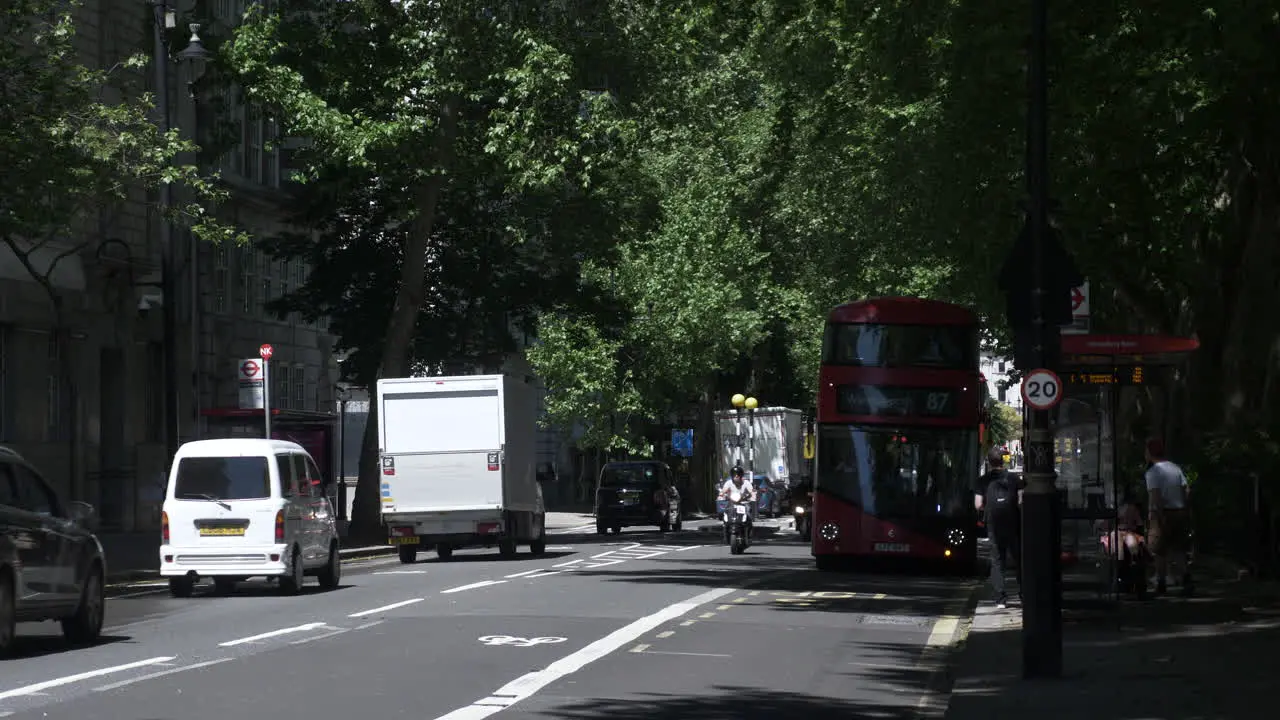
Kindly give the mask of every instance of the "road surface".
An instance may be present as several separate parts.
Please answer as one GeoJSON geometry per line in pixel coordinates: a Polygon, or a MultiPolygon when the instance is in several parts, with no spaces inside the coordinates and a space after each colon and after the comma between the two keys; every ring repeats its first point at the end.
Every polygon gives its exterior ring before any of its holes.
{"type": "Polygon", "coordinates": [[[211,587],[186,600],[173,599],[158,585],[135,587],[109,601],[105,641],[92,648],[68,649],[53,624],[21,625],[17,654],[0,662],[0,718],[63,720],[224,720],[235,717],[411,718],[418,720],[638,719],[922,717],[939,702],[940,661],[974,595],[975,582],[816,572],[806,548],[789,533],[763,539],[741,556],[731,556],[713,532],[666,533],[639,530],[603,537],[572,527],[552,537],[545,556],[500,560],[494,551],[459,551],[449,563],[424,554],[418,563],[402,566],[395,558],[348,564],[341,588],[324,593],[310,580],[303,596],[282,598],[264,583],[246,583],[232,596],[214,596],[211,587]]]}

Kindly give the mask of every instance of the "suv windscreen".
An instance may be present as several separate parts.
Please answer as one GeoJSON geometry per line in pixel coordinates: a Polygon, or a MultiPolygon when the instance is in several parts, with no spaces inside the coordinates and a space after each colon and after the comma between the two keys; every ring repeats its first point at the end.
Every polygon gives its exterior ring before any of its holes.
{"type": "Polygon", "coordinates": [[[641,465],[625,466],[606,467],[602,472],[600,487],[605,488],[613,488],[643,486],[658,486],[660,476],[658,467],[641,465]]]}
{"type": "Polygon", "coordinates": [[[190,457],[181,459],[178,464],[174,493],[175,498],[187,500],[235,500],[271,498],[271,482],[267,457],[251,457],[190,457]]]}

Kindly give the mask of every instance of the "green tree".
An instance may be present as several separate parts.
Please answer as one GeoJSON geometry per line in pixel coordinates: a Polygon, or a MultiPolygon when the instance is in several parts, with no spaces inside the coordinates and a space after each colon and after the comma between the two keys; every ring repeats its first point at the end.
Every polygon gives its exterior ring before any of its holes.
{"type": "MultiPolygon", "coordinates": [[[[356,267],[378,267],[391,271],[381,279],[395,294],[383,316],[371,315],[361,343],[366,350],[378,345],[376,377],[403,377],[413,368],[423,313],[432,302],[437,261],[450,258],[454,277],[477,269],[464,249],[467,228],[450,227],[450,199],[468,197],[487,203],[518,202],[527,195],[551,195],[567,186],[588,193],[599,173],[605,172],[613,134],[626,131],[606,97],[589,92],[578,62],[596,27],[589,5],[505,2],[389,3],[361,0],[344,3],[286,0],[274,14],[253,9],[226,51],[249,97],[276,112],[287,134],[309,139],[300,156],[304,179],[361,178],[375,208],[358,208],[348,185],[344,206],[350,210],[349,225],[378,217],[384,232],[364,234],[395,249],[365,258],[356,267]],[[451,232],[461,244],[441,248],[451,232]]],[[[376,416],[370,415],[353,515],[353,533],[374,534],[378,528],[376,416]]],[[[372,311],[386,306],[386,299],[366,295],[361,302],[372,311]]],[[[437,299],[442,304],[470,302],[474,293],[437,299]]],[[[513,226],[499,245],[519,239],[521,230],[513,226]]],[[[491,321],[500,311],[492,304],[484,312],[491,321]]],[[[374,365],[371,357],[362,361],[364,374],[374,365]]],[[[502,259],[490,254],[482,259],[500,264],[502,259]]]]}
{"type": "Polygon", "coordinates": [[[1022,419],[1018,412],[1011,405],[993,400],[988,401],[989,424],[987,430],[989,446],[1003,446],[1022,435],[1022,419]]]}

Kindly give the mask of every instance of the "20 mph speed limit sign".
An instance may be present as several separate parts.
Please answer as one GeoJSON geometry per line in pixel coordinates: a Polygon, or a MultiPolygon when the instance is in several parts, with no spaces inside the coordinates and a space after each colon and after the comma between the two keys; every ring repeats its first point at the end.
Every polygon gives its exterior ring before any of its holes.
{"type": "Polygon", "coordinates": [[[1022,384],[1022,396],[1026,404],[1035,410],[1048,410],[1057,405],[1062,399],[1062,384],[1058,376],[1052,371],[1044,368],[1031,371],[1024,378],[1022,384]]]}

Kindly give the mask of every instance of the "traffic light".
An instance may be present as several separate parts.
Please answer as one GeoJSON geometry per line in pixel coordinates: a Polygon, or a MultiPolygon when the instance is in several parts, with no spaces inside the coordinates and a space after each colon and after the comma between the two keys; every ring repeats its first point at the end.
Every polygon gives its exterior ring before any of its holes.
{"type": "Polygon", "coordinates": [[[999,287],[1005,294],[1007,319],[1013,336],[1015,365],[1022,371],[1042,367],[1056,368],[1060,360],[1060,327],[1073,321],[1072,290],[1083,284],[1085,279],[1076,266],[1074,259],[1064,246],[1061,233],[1055,228],[1049,228],[1041,257],[1044,265],[1042,307],[1043,328],[1037,333],[1032,307],[1035,279],[1029,219],[1024,224],[1014,245],[1001,270],[998,281],[999,287]],[[1043,348],[1037,352],[1037,335],[1043,348]]]}

